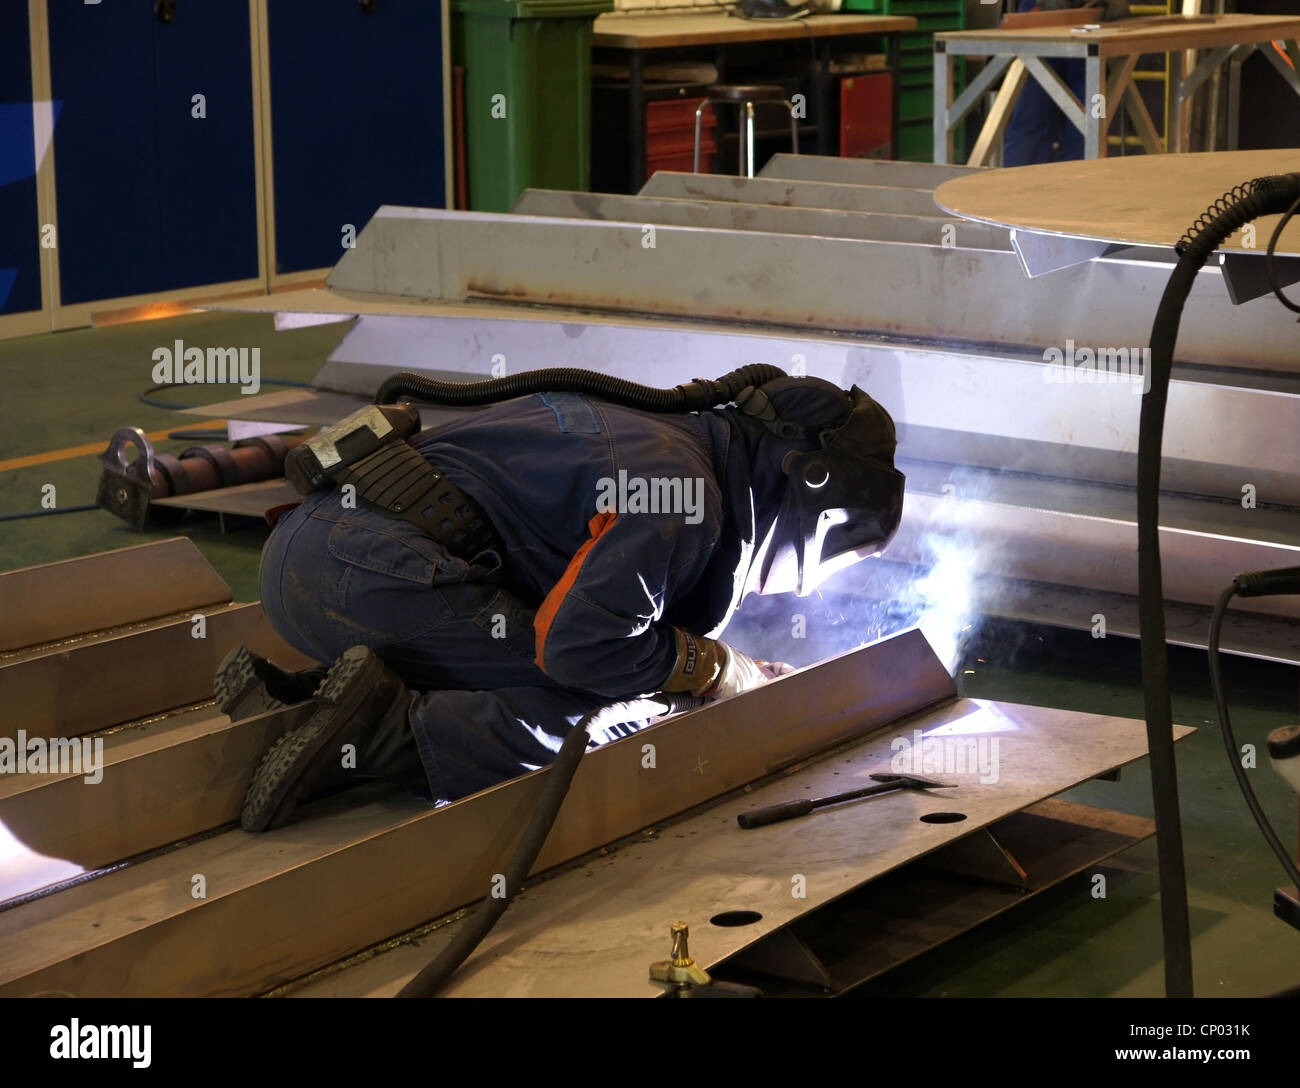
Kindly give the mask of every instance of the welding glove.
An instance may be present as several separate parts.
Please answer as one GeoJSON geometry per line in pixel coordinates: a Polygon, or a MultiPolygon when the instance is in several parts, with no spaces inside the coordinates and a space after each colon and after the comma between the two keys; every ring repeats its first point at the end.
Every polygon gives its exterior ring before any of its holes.
{"type": "Polygon", "coordinates": [[[673,670],[663,688],[665,692],[686,691],[703,698],[720,699],[747,691],[781,675],[795,671],[793,667],[785,663],[769,663],[756,660],[724,642],[693,635],[680,629],[674,629],[677,642],[677,659],[673,670]]]}

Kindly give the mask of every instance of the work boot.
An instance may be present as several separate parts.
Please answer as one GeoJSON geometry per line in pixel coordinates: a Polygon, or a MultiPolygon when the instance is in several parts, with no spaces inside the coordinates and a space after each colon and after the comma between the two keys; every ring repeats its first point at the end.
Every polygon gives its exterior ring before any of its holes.
{"type": "Polygon", "coordinates": [[[316,708],[304,725],[285,734],[268,750],[253,775],[241,812],[241,826],[250,831],[273,829],[289,821],[298,804],[371,779],[392,779],[410,786],[424,775],[407,715],[413,696],[372,650],[359,645],[346,651],[331,667],[312,698],[316,708]],[[350,754],[344,751],[346,745],[355,746],[350,754]]]}
{"type": "Polygon", "coordinates": [[[295,673],[283,669],[241,645],[232,650],[222,659],[214,678],[214,692],[219,709],[234,721],[239,721],[256,715],[310,699],[327,672],[325,666],[295,673]]]}

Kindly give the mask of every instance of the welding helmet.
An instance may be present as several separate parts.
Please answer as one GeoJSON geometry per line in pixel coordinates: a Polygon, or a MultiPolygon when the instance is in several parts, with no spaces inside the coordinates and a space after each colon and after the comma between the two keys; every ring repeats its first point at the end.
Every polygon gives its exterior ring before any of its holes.
{"type": "Polygon", "coordinates": [[[901,519],[905,477],[893,467],[897,439],[893,421],[883,407],[855,385],[848,393],[832,384],[815,378],[782,378],[742,391],[736,402],[740,412],[763,425],[773,440],[771,448],[784,480],[784,492],[761,552],[758,587],[761,593],[791,590],[804,597],[837,570],[882,550],[895,533],[901,519]]]}

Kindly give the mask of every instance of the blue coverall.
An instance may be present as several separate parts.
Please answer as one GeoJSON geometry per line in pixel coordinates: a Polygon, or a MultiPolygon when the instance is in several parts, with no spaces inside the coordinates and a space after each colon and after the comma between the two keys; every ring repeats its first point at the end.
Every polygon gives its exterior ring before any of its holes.
{"type": "Polygon", "coordinates": [[[504,551],[459,559],[414,525],[365,508],[345,509],[338,490],[315,494],[279,519],[263,551],[261,599],[270,622],[291,645],[325,663],[355,644],[370,645],[416,695],[409,718],[428,780],[430,801],[453,800],[551,762],[568,730],[587,712],[610,701],[660,690],[677,660],[671,625],[716,638],[740,602],[756,535],[773,522],[780,471],[762,472],[731,409],[659,416],[572,394],[538,394],[495,405],[413,438],[413,445],[484,509],[502,540],[504,551]],[[624,469],[631,478],[689,480],[699,508],[659,513],[598,511],[597,498],[624,469]]]}
{"type": "MultiPolygon", "coordinates": [[[[1037,81],[1030,77],[1026,81],[1014,108],[1004,136],[1003,149],[1003,166],[1010,167],[1082,159],[1084,152],[1082,133],[1070,122],[1037,81]]],[[[1065,81],[1081,103],[1086,93],[1085,67],[1082,60],[1053,59],[1046,61],[1065,81]]],[[[1036,8],[1036,0],[1020,0],[1017,10],[1023,12],[1036,8]]]]}

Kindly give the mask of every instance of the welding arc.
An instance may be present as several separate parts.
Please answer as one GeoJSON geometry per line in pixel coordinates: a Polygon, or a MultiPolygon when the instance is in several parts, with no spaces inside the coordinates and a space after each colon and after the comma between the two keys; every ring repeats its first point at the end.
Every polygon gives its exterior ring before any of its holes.
{"type": "Polygon", "coordinates": [[[604,706],[583,717],[565,738],[554,761],[545,774],[539,801],[510,861],[503,872],[505,893],[504,897],[484,899],[448,945],[398,992],[397,997],[408,998],[433,997],[473,952],[504,913],[529,874],[552,828],[589,741],[590,730],[695,708],[705,701],[689,694],[661,693],[635,700],[604,706]]]}
{"type": "Polygon", "coordinates": [[[375,397],[375,404],[391,404],[404,397],[453,406],[479,406],[536,393],[558,393],[565,392],[589,394],[627,407],[658,413],[698,412],[731,401],[747,386],[757,386],[787,375],[775,365],[758,363],[741,366],[717,379],[699,379],[668,389],[649,386],[589,370],[569,367],[543,368],[504,377],[471,382],[443,381],[418,372],[406,371],[393,374],[382,383],[375,397]]]}
{"type": "Polygon", "coordinates": [[[1193,991],[1189,915],[1174,752],[1159,538],[1158,507],[1163,434],[1169,381],[1182,311],[1198,272],[1215,250],[1243,225],[1262,215],[1283,213],[1300,194],[1300,173],[1258,178],[1218,200],[1177,245],[1179,259],[1162,295],[1151,332],[1149,387],[1141,406],[1138,448],[1137,505],[1141,652],[1147,734],[1156,829],[1167,997],[1191,997],[1193,991]]]}

